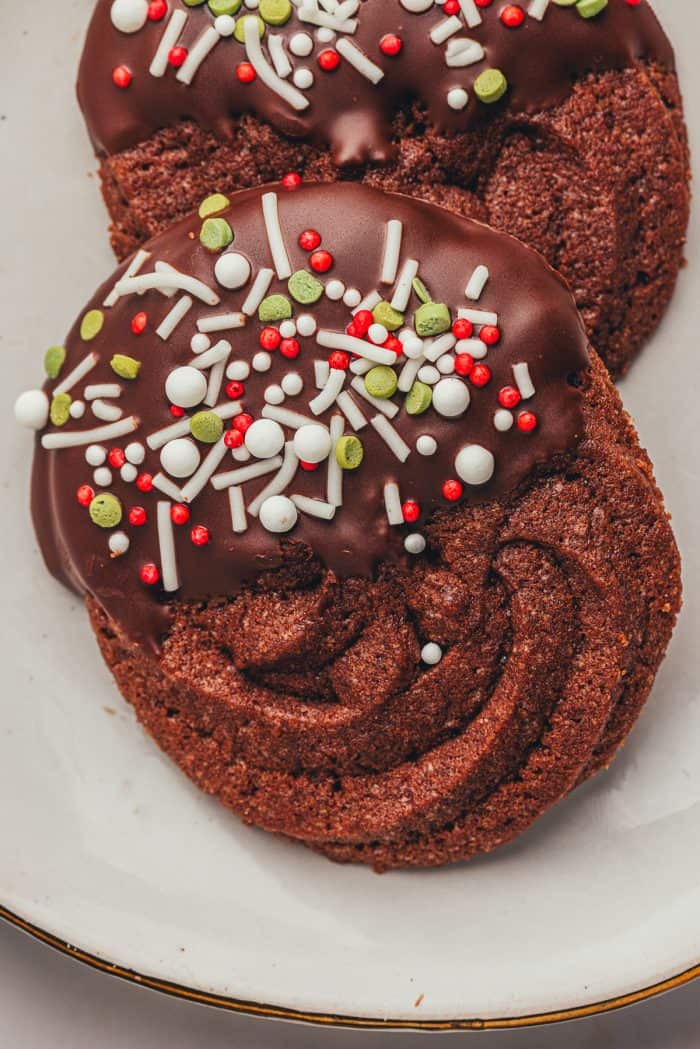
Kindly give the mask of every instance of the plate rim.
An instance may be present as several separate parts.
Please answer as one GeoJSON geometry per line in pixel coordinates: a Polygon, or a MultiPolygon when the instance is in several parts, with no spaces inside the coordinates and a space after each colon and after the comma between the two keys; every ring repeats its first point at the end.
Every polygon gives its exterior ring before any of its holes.
{"type": "Polygon", "coordinates": [[[471,1017],[438,1020],[362,1017],[349,1014],[306,1011],[270,1003],[264,1003],[203,991],[191,986],[149,975],[113,962],[62,939],[59,935],[49,932],[7,907],[0,900],[0,920],[21,931],[61,954],[99,972],[167,996],[241,1015],[303,1024],[324,1028],[395,1031],[443,1032],[458,1031],[510,1030],[544,1026],[606,1014],[645,1001],[688,984],[700,976],[700,961],[679,973],[665,979],[614,997],[578,1006],[539,1013],[508,1017],[479,1018],[471,1017]]]}

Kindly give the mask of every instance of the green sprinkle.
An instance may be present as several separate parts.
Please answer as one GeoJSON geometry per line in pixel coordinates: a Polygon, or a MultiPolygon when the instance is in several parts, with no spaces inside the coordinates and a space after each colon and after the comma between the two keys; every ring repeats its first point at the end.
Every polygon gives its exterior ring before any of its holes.
{"type": "Polygon", "coordinates": [[[96,337],[102,329],[104,322],[104,315],[102,311],[98,309],[94,309],[87,312],[82,320],[80,328],[80,336],[85,341],[90,341],[96,337]]]}
{"type": "Polygon", "coordinates": [[[553,2],[559,6],[574,6],[579,0],[553,0],[553,2]]]}
{"type": "Polygon", "coordinates": [[[59,376],[66,358],[66,351],[64,347],[52,346],[46,351],[44,359],[44,366],[45,372],[48,378],[54,380],[59,376]]]}
{"type": "Polygon", "coordinates": [[[491,104],[496,102],[501,99],[506,92],[508,87],[507,79],[499,69],[493,68],[486,70],[479,75],[474,83],[474,90],[478,98],[483,102],[487,104],[491,104]]]}
{"type": "Polygon", "coordinates": [[[210,10],[215,17],[226,15],[236,15],[242,4],[242,0],[208,0],[208,5],[210,10]]]}
{"type": "Polygon", "coordinates": [[[412,286],[416,295],[422,303],[428,303],[432,301],[432,297],[425,284],[419,277],[415,277],[412,282],[412,286]]]}
{"type": "Polygon", "coordinates": [[[297,270],[290,278],[288,282],[288,289],[290,294],[298,303],[306,305],[314,304],[322,297],[324,290],[323,285],[311,274],[303,270],[297,270]]]}
{"type": "Polygon", "coordinates": [[[433,337],[448,331],[451,326],[451,319],[449,309],[445,304],[431,302],[423,304],[415,313],[415,328],[418,335],[422,337],[433,337]]]}
{"type": "Polygon", "coordinates": [[[339,439],[336,444],[335,454],[337,463],[342,469],[349,470],[356,470],[361,464],[364,457],[364,449],[362,443],[358,437],[354,436],[344,436],[339,439]]]}
{"type": "Polygon", "coordinates": [[[276,294],[265,298],[260,305],[258,315],[261,322],[268,323],[288,319],[292,317],[292,307],[290,302],[284,295],[276,294]]]}
{"type": "Polygon", "coordinates": [[[237,20],[234,31],[234,36],[237,41],[241,43],[245,43],[245,22],[249,19],[253,18],[257,19],[260,39],[265,35],[265,24],[259,16],[250,14],[252,15],[245,15],[237,20]]]}
{"type": "Polygon", "coordinates": [[[222,437],[224,426],[222,419],[212,411],[208,411],[204,410],[196,413],[190,420],[190,431],[195,438],[204,443],[211,444],[215,443],[222,437]]]}
{"type": "Polygon", "coordinates": [[[372,396],[383,399],[391,397],[396,391],[398,383],[397,375],[393,369],[386,365],[380,365],[374,367],[365,375],[364,380],[366,390],[372,396]]]}
{"type": "Polygon", "coordinates": [[[111,367],[115,374],[121,378],[127,380],[133,380],[137,378],[141,367],[141,362],[129,356],[122,354],[115,354],[112,358],[110,362],[111,367]]]}
{"type": "Polygon", "coordinates": [[[607,7],[608,0],[578,0],[576,7],[577,11],[581,17],[588,19],[596,16],[607,7]]]}
{"type": "Polygon", "coordinates": [[[72,399],[68,393],[58,393],[53,397],[50,408],[50,419],[53,425],[60,427],[66,424],[70,417],[70,408],[72,403],[72,399]]]}
{"type": "Polygon", "coordinates": [[[232,243],[234,236],[232,229],[226,220],[221,218],[206,218],[202,225],[200,233],[200,243],[208,250],[214,252],[218,252],[222,251],[232,243]]]}
{"type": "Polygon", "coordinates": [[[400,312],[392,307],[389,302],[383,301],[375,306],[372,312],[373,318],[375,322],[384,326],[390,332],[397,330],[404,324],[404,315],[400,312]]]}
{"type": "Polygon", "coordinates": [[[204,199],[200,205],[198,213],[200,218],[205,219],[210,216],[214,215],[226,209],[230,203],[229,199],[224,195],[219,193],[215,193],[204,199]]]}
{"type": "Polygon", "coordinates": [[[188,6],[193,7],[202,5],[206,0],[182,0],[188,6]]]}
{"type": "Polygon", "coordinates": [[[290,0],[260,0],[259,11],[260,15],[266,23],[276,26],[282,26],[288,21],[292,13],[292,6],[290,0]]]}
{"type": "Polygon", "coordinates": [[[122,521],[122,505],[119,499],[110,492],[98,494],[89,504],[89,514],[93,523],[102,529],[110,529],[116,527],[122,521]]]}
{"type": "Polygon", "coordinates": [[[407,395],[405,401],[405,406],[406,410],[409,415],[420,415],[427,411],[432,402],[432,391],[431,387],[419,381],[416,381],[407,395]]]}

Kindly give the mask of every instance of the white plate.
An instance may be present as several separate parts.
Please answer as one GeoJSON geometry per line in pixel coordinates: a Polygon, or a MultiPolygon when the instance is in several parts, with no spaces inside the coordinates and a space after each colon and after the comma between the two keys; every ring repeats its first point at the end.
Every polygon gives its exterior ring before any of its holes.
{"type": "MultiPolygon", "coordinates": [[[[72,96],[72,80],[90,0],[63,0],[56,4],[3,4],[0,19],[4,58],[0,70],[3,230],[8,236],[0,265],[2,308],[2,587],[0,767],[0,905],[79,954],[87,951],[116,971],[133,970],[151,984],[171,983],[226,1004],[289,1014],[437,1026],[478,1017],[494,1023],[588,1007],[668,981],[700,962],[700,692],[697,675],[700,569],[697,539],[700,445],[700,359],[694,267],[683,275],[673,310],[622,391],[658,467],[685,560],[686,608],[644,717],[612,770],[576,793],[512,847],[467,866],[433,872],[376,876],[366,870],[338,867],[304,850],[243,827],[215,803],[197,792],[144,735],[111,684],[80,605],[46,575],[36,549],[26,507],[31,443],[13,427],[10,407],[16,391],[35,382],[43,348],[59,339],[111,263],[90,152],[72,96]]],[[[700,131],[700,69],[693,45],[699,38],[697,0],[665,0],[663,16],[680,49],[691,126],[700,131]]],[[[694,264],[700,256],[697,227],[687,253],[694,264]]]]}

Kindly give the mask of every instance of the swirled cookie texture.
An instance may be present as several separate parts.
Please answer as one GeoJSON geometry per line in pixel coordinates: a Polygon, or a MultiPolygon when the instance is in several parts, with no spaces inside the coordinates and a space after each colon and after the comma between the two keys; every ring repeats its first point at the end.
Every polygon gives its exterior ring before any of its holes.
{"type": "Polygon", "coordinates": [[[33,481],[33,519],[49,570],[84,597],[102,652],[121,690],[153,737],[193,780],[251,823],[304,842],[332,857],[388,867],[442,864],[491,849],[514,836],[586,777],[609,762],[644,704],[672,630],[680,598],[678,555],[652,470],[601,364],[589,351],[581,320],[563,282],[533,251],[504,234],[425,203],[351,183],[257,189],[205,198],[199,210],[142,248],[97,292],[63,345],[46,351],[46,385],[18,398],[17,418],[38,431],[33,481]]]}
{"type": "Polygon", "coordinates": [[[673,52],[647,1],[605,0],[502,2],[403,0],[262,0],[255,12],[237,0],[99,0],[90,26],[79,75],[79,96],[101,163],[104,196],[113,220],[113,243],[120,258],[196,205],[212,186],[226,193],[291,173],[322,180],[354,178],[437,202],[511,232],[541,251],[570,283],[591,338],[613,373],[622,373],[664,312],[680,266],[688,213],[688,157],[673,52]]]}

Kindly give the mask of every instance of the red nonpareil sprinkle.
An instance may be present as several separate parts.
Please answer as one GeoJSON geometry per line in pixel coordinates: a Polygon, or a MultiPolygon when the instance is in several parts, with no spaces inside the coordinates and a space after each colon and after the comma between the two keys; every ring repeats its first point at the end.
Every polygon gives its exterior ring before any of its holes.
{"type": "Polygon", "coordinates": [[[631,6],[637,6],[640,4],[641,0],[626,0],[626,3],[631,6]]]}
{"type": "Polygon", "coordinates": [[[361,337],[357,327],[353,321],[346,327],[346,332],[349,336],[358,338],[361,337]]]}
{"type": "Polygon", "coordinates": [[[395,353],[399,358],[403,353],[403,345],[399,339],[391,333],[382,344],[382,348],[390,350],[395,353]]]}
{"type": "Polygon", "coordinates": [[[340,56],[336,50],[332,48],[322,50],[318,56],[318,66],[324,71],[331,72],[337,69],[340,63],[340,56]]]}
{"type": "Polygon", "coordinates": [[[85,507],[89,506],[95,495],[93,488],[88,485],[82,485],[77,490],[76,495],[78,503],[82,506],[85,507]]]}
{"type": "Polygon", "coordinates": [[[316,463],[311,463],[304,461],[300,461],[299,464],[302,469],[308,472],[312,472],[318,469],[320,464],[316,463]]]}
{"type": "Polygon", "coordinates": [[[132,81],[133,77],[131,71],[125,65],[121,65],[114,68],[112,74],[112,78],[115,85],[123,90],[128,87],[132,81]]]}
{"type": "Polygon", "coordinates": [[[133,506],[128,513],[128,519],[130,524],[135,527],[140,527],[146,524],[147,518],[147,512],[142,506],[133,506]]]}
{"type": "Polygon", "coordinates": [[[176,405],[170,405],[170,413],[174,418],[178,419],[183,418],[185,414],[185,410],[181,407],[176,405]]]}
{"type": "Polygon", "coordinates": [[[307,229],[300,234],[298,240],[299,245],[304,251],[311,252],[317,249],[321,243],[321,235],[315,230],[311,229],[307,229]]]}
{"type": "Polygon", "coordinates": [[[331,369],[342,370],[347,370],[350,363],[350,357],[345,351],[334,351],[329,354],[327,360],[331,369]]]}
{"type": "Polygon", "coordinates": [[[153,487],[153,476],[147,473],[142,473],[137,477],[136,486],[141,492],[150,492],[153,487]]]}
{"type": "Polygon", "coordinates": [[[402,505],[402,512],[405,523],[413,523],[420,517],[420,505],[415,500],[407,500],[402,505]]]}
{"type": "Polygon", "coordinates": [[[311,267],[315,272],[322,273],[328,272],[333,265],[333,256],[327,251],[321,249],[313,253],[310,257],[309,262],[311,267]]]}
{"type": "Polygon", "coordinates": [[[473,323],[464,317],[459,319],[455,320],[452,326],[452,334],[459,340],[471,337],[473,330],[473,323]]]}
{"type": "Polygon", "coordinates": [[[301,347],[299,341],[294,338],[288,338],[282,340],[279,347],[279,351],[282,356],[288,359],[295,359],[299,355],[301,347]]]}
{"type": "Polygon", "coordinates": [[[243,433],[235,429],[231,429],[224,434],[224,443],[227,448],[234,449],[242,446],[244,439],[243,433]]]}
{"type": "Polygon", "coordinates": [[[196,546],[202,547],[207,545],[210,541],[210,533],[208,528],[202,525],[197,525],[192,528],[190,534],[191,542],[196,546]]]}
{"type": "Polygon", "coordinates": [[[474,386],[483,387],[489,383],[492,377],[491,372],[488,366],[481,364],[475,364],[468,377],[474,386]]]}
{"type": "Polygon", "coordinates": [[[517,426],[520,431],[527,433],[532,432],[537,426],[537,418],[535,414],[529,411],[522,411],[517,418],[517,426]]]}
{"type": "Polygon", "coordinates": [[[188,507],[183,504],[177,503],[172,506],[170,513],[171,520],[175,525],[180,526],[187,524],[190,519],[190,511],[188,507]]]}
{"type": "Polygon", "coordinates": [[[260,333],[258,342],[262,348],[268,351],[274,351],[279,347],[282,337],[278,329],[271,327],[265,327],[260,333]]]}
{"type": "Polygon", "coordinates": [[[379,46],[382,53],[390,57],[395,57],[400,53],[403,47],[403,41],[398,35],[389,33],[381,38],[379,46]]]}
{"type": "Polygon", "coordinates": [[[302,183],[302,177],[297,173],[292,172],[285,174],[281,181],[283,188],[290,190],[294,190],[300,187],[302,183]]]}
{"type": "Polygon", "coordinates": [[[487,7],[491,5],[492,1],[493,0],[475,0],[476,5],[479,7],[487,7]]]}
{"type": "Polygon", "coordinates": [[[448,501],[455,502],[459,500],[463,494],[463,486],[461,482],[455,479],[449,479],[443,483],[442,490],[443,497],[448,501]]]}
{"type": "Polygon", "coordinates": [[[521,396],[519,390],[512,386],[505,386],[499,391],[498,398],[499,403],[503,408],[511,409],[517,406],[521,400],[521,396]]]}
{"type": "Polygon", "coordinates": [[[519,27],[525,21],[525,14],[523,10],[519,5],[513,4],[509,4],[500,12],[500,20],[506,27],[513,28],[519,27]]]}
{"type": "Polygon", "coordinates": [[[148,586],[152,586],[157,584],[160,578],[160,574],[156,565],[152,563],[148,563],[143,565],[140,571],[140,577],[142,582],[148,586]]]}
{"type": "Polygon", "coordinates": [[[121,448],[112,448],[108,454],[108,461],[111,467],[116,469],[120,469],[126,464],[126,456],[124,452],[121,448]]]}
{"type": "Polygon", "coordinates": [[[153,21],[159,21],[164,17],[168,10],[166,0],[151,0],[148,6],[148,18],[153,21]]]}
{"type": "Polygon", "coordinates": [[[241,398],[245,391],[244,386],[240,381],[231,380],[225,387],[225,392],[227,397],[232,400],[237,400],[241,398]]]}
{"type": "Polygon", "coordinates": [[[351,323],[355,330],[356,336],[361,338],[366,335],[374,321],[371,311],[364,309],[358,312],[351,323]]]}
{"type": "Polygon", "coordinates": [[[239,82],[245,84],[249,84],[256,80],[257,74],[252,64],[248,62],[240,62],[236,68],[236,75],[239,82]]]}
{"type": "Polygon", "coordinates": [[[458,0],[445,0],[443,7],[443,11],[445,15],[452,16],[459,14],[460,8],[458,0]]]}
{"type": "Polygon", "coordinates": [[[148,318],[146,312],[139,312],[131,319],[131,329],[134,335],[138,335],[142,334],[146,327],[148,318]]]}
{"type": "Polygon", "coordinates": [[[188,52],[186,48],[179,45],[171,49],[168,54],[168,61],[171,66],[178,68],[183,65],[187,58],[188,52]]]}
{"type": "Polygon", "coordinates": [[[233,419],[232,428],[244,435],[253,422],[253,418],[250,414],[244,413],[233,419]]]}
{"type": "Polygon", "coordinates": [[[470,374],[474,366],[474,362],[472,356],[467,353],[461,353],[456,355],[455,360],[455,372],[459,375],[464,377],[470,374]]]}
{"type": "Polygon", "coordinates": [[[491,346],[496,345],[500,340],[501,334],[498,327],[489,325],[484,325],[480,330],[479,337],[486,345],[491,346]]]}

